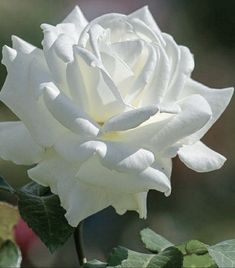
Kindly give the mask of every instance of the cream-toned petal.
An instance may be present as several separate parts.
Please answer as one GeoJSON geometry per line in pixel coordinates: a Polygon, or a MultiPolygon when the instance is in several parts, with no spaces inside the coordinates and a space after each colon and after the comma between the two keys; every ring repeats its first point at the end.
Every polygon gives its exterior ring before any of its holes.
{"type": "Polygon", "coordinates": [[[135,109],[125,112],[122,113],[112,117],[104,123],[103,127],[101,128],[101,132],[118,131],[128,130],[129,129],[138,127],[141,124],[150,118],[150,117],[155,115],[159,110],[160,109],[156,106],[147,106],[149,107],[144,107],[135,109]]]}
{"type": "Polygon", "coordinates": [[[131,104],[150,83],[154,75],[154,73],[157,63],[158,58],[157,57],[157,52],[154,46],[146,43],[145,45],[147,52],[148,50],[147,58],[144,65],[140,72],[135,79],[131,87],[128,91],[128,93],[126,97],[125,96],[125,101],[131,104]]]}
{"type": "Polygon", "coordinates": [[[171,188],[169,180],[165,174],[156,169],[149,167],[139,173],[121,173],[110,169],[103,166],[97,156],[94,156],[84,163],[81,166],[77,174],[77,178],[82,181],[91,185],[100,187],[104,187],[111,191],[114,191],[114,189],[119,192],[126,193],[135,193],[148,191],[150,189],[154,189],[163,192],[167,195],[169,195],[171,188]]]}
{"type": "Polygon", "coordinates": [[[149,10],[148,6],[145,6],[137,10],[129,15],[127,16],[130,18],[136,18],[142,21],[143,22],[153,30],[158,37],[161,42],[162,45],[166,44],[165,43],[164,39],[162,36],[161,30],[160,30],[151,13],[149,10]]]}
{"type": "Polygon", "coordinates": [[[79,223],[81,221],[91,215],[103,209],[111,204],[109,196],[104,189],[98,188],[88,184],[79,181],[75,179],[75,175],[77,171],[78,167],[70,163],[59,157],[54,153],[50,152],[45,160],[41,162],[35,167],[28,171],[29,177],[40,184],[50,187],[53,193],[58,194],[62,205],[66,211],[65,215],[70,225],[76,227],[79,223]]]}
{"type": "Polygon", "coordinates": [[[11,38],[12,40],[12,46],[14,50],[15,48],[15,50],[26,54],[30,54],[32,52],[36,49],[36,47],[22,39],[14,35],[13,34],[11,38]]]}
{"type": "Polygon", "coordinates": [[[42,40],[43,49],[46,61],[52,75],[59,88],[67,95],[69,96],[69,91],[67,82],[66,77],[66,71],[67,63],[73,59],[73,45],[77,44],[78,38],[78,34],[77,34],[75,25],[72,23],[62,23],[54,26],[47,24],[42,24],[41,27],[43,31],[44,37],[43,42],[42,40]]]}
{"type": "Polygon", "coordinates": [[[64,19],[62,23],[71,23],[75,25],[77,34],[79,37],[81,33],[88,23],[88,22],[83,13],[79,7],[80,6],[75,6],[75,7],[68,16],[64,19]]]}
{"type": "Polygon", "coordinates": [[[169,83],[170,78],[170,68],[171,68],[167,53],[166,53],[165,49],[160,46],[156,46],[155,48],[157,52],[157,63],[155,68],[154,75],[150,84],[145,90],[143,94],[143,96],[141,96],[142,100],[142,105],[149,105],[158,104],[162,103],[163,98],[166,93],[166,90],[169,83]]]}
{"type": "Polygon", "coordinates": [[[43,82],[47,82],[51,77],[41,51],[36,48],[30,52],[28,43],[14,39],[14,47],[20,50],[18,51],[8,48],[3,48],[3,62],[6,64],[8,73],[6,80],[0,93],[0,98],[24,123],[35,141],[39,144],[45,146],[51,146],[60,134],[61,132],[61,127],[50,114],[44,105],[38,97],[40,95],[39,84],[43,82]],[[23,51],[27,51],[27,53],[21,52],[23,51]]]}
{"type": "Polygon", "coordinates": [[[54,117],[57,120],[65,127],[69,129],[76,134],[84,136],[85,135],[91,136],[95,136],[98,134],[99,130],[98,126],[94,123],[92,121],[72,100],[67,97],[61,92],[59,90],[53,83],[46,83],[41,85],[43,92],[44,100],[46,105],[48,109],[54,117]]]}
{"type": "Polygon", "coordinates": [[[116,53],[122,60],[128,64],[128,66],[132,68],[137,61],[140,56],[143,49],[143,42],[144,41],[136,39],[138,40],[130,40],[119,42],[112,43],[111,45],[110,45],[114,53],[116,53]]]}
{"type": "Polygon", "coordinates": [[[69,82],[71,93],[75,100],[77,104],[92,117],[96,121],[101,123],[105,122],[108,118],[125,110],[126,107],[118,90],[111,78],[106,72],[101,65],[101,64],[94,55],[92,55],[89,51],[75,45],[74,50],[74,61],[68,64],[67,71],[67,78],[69,82]]]}
{"type": "Polygon", "coordinates": [[[193,142],[197,141],[203,137],[204,135],[210,128],[218,119],[224,111],[228,105],[231,99],[234,92],[234,88],[231,87],[229,88],[218,89],[210,88],[202,84],[191,79],[190,79],[185,86],[185,87],[182,93],[182,97],[184,97],[193,94],[198,94],[204,97],[207,101],[212,111],[212,116],[210,121],[200,130],[194,134],[190,136],[189,141],[193,142]]]}
{"type": "Polygon", "coordinates": [[[184,162],[186,166],[196,171],[197,172],[208,172],[219,169],[221,168],[226,160],[226,158],[218,153],[214,151],[209,148],[204,144],[199,141],[191,145],[186,145],[180,148],[178,152],[179,158],[180,158],[182,162],[184,162]]]}
{"type": "Polygon", "coordinates": [[[181,108],[181,112],[172,117],[172,119],[157,132],[153,137],[151,141],[155,151],[160,153],[164,149],[174,144],[184,138],[194,133],[202,128],[210,119],[212,115],[212,112],[209,105],[205,99],[199,95],[192,95],[187,97],[179,102],[178,103],[181,108]]]}
{"type": "Polygon", "coordinates": [[[170,181],[172,170],[172,159],[169,157],[164,157],[164,155],[160,156],[162,157],[157,158],[153,164],[152,163],[152,167],[164,173],[168,178],[170,181]]]}
{"type": "Polygon", "coordinates": [[[129,146],[124,143],[118,142],[105,142],[107,148],[101,147],[103,148],[98,148],[97,153],[101,157],[100,162],[106,167],[111,170],[115,170],[120,172],[133,173],[139,173],[152,165],[154,161],[154,157],[153,153],[147,150],[141,148],[133,147],[129,146]]]}
{"type": "Polygon", "coordinates": [[[82,138],[75,134],[70,132],[68,132],[60,138],[56,143],[54,146],[54,148],[59,155],[67,161],[77,163],[82,163],[87,160],[100,150],[100,152],[105,152],[106,150],[106,145],[105,143],[101,141],[91,140],[87,140],[86,138],[82,138]]]}
{"type": "Polygon", "coordinates": [[[44,154],[44,149],[36,143],[32,138],[29,132],[23,123],[19,121],[13,122],[0,122],[0,157],[5,160],[9,160],[17,164],[22,165],[31,165],[39,162],[42,158],[44,154]]]}
{"type": "Polygon", "coordinates": [[[118,214],[122,215],[128,211],[135,211],[139,213],[139,217],[145,219],[147,216],[147,203],[146,205],[147,199],[147,192],[142,192],[134,194],[123,194],[119,193],[115,192],[117,193],[112,193],[112,197],[111,199],[112,205],[115,209],[118,214]]]}
{"type": "Polygon", "coordinates": [[[179,96],[181,92],[184,88],[186,81],[189,79],[194,68],[194,60],[193,56],[190,51],[187,47],[177,45],[173,38],[169,35],[167,34],[163,34],[164,38],[166,42],[166,53],[171,64],[170,80],[164,97],[164,102],[168,103],[177,101],[179,96]]]}

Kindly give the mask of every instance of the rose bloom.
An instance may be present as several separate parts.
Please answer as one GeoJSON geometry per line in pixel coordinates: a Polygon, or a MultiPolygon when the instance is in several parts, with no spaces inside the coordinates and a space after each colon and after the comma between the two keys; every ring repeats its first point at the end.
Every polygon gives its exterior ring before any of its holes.
{"type": "Polygon", "coordinates": [[[120,14],[107,14],[99,17],[88,23],[78,6],[61,23],[55,26],[44,24],[40,25],[44,34],[43,49],[39,49],[15,36],[12,37],[13,48],[4,46],[2,63],[7,67],[8,75],[0,95],[0,99],[19,117],[20,121],[2,122],[0,126],[0,156],[17,164],[31,166],[28,172],[30,178],[42,185],[50,187],[53,193],[58,194],[70,225],[75,226],[83,219],[109,206],[113,206],[118,213],[122,214],[129,210],[137,211],[142,219],[147,217],[146,200],[148,191],[152,189],[162,192],[167,196],[171,193],[170,179],[172,166],[172,158],[177,155],[186,166],[198,172],[206,172],[221,168],[226,158],[207,147],[200,140],[221,114],[228,104],[233,93],[233,88],[211,89],[189,78],[194,68],[194,59],[188,48],[177,45],[171,36],[160,31],[147,7],[141,9],[127,16],[120,14]]]}

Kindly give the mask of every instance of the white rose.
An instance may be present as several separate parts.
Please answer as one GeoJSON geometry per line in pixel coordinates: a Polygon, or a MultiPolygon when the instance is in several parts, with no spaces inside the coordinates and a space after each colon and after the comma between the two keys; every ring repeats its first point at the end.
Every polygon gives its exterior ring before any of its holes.
{"type": "Polygon", "coordinates": [[[172,164],[170,160],[178,154],[181,160],[190,168],[201,173],[217,169],[223,165],[225,158],[204,145],[200,140],[225,109],[234,93],[232,88],[218,90],[209,88],[192,80],[190,76],[194,66],[193,56],[186,47],[177,45],[172,37],[160,31],[147,7],[141,9],[127,16],[120,14],[107,14],[88,23],[80,10],[77,6],[62,23],[55,26],[45,24],[41,26],[44,33],[43,50],[37,48],[17,37],[12,36],[13,48],[4,46],[2,63],[7,67],[8,75],[0,95],[1,100],[18,116],[21,121],[15,122],[1,122],[0,127],[0,156],[17,164],[27,165],[38,164],[28,171],[30,178],[45,186],[50,186],[52,192],[59,195],[62,205],[66,210],[66,216],[71,226],[76,226],[81,220],[111,205],[120,215],[128,210],[136,210],[142,219],[146,217],[146,199],[149,189],[155,189],[169,195],[171,191],[170,180],[172,164]]]}

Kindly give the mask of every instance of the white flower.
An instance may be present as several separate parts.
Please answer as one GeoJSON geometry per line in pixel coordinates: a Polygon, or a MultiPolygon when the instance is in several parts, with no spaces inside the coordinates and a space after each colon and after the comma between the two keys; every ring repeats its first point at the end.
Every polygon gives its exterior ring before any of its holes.
{"type": "Polygon", "coordinates": [[[223,165],[225,158],[204,145],[200,140],[225,109],[234,93],[232,88],[218,90],[209,88],[189,78],[194,67],[193,57],[188,48],[176,44],[172,37],[160,31],[147,7],[141,9],[129,15],[115,14],[104,15],[88,23],[79,8],[75,8],[61,24],[54,26],[46,24],[41,25],[44,33],[43,50],[37,48],[17,37],[12,36],[13,48],[4,46],[2,63],[7,67],[8,75],[0,95],[0,99],[18,116],[21,121],[0,123],[0,157],[22,165],[38,164],[28,170],[29,177],[45,186],[50,186],[52,192],[59,195],[62,205],[66,210],[66,216],[71,226],[76,226],[81,220],[111,205],[120,215],[128,210],[136,210],[141,217],[146,217],[146,199],[148,191],[152,189],[164,192],[166,196],[170,194],[171,159],[178,154],[181,160],[190,168],[201,173],[217,169],[223,165]]]}

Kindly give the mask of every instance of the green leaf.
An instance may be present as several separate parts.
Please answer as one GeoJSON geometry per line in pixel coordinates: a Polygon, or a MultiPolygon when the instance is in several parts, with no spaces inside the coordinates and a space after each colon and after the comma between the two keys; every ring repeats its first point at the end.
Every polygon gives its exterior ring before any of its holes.
{"type": "Polygon", "coordinates": [[[213,246],[209,246],[208,249],[210,255],[216,263],[217,264],[219,268],[223,268],[227,267],[231,268],[235,267],[235,239],[231,239],[233,240],[228,240],[217,244],[213,246]]]}
{"type": "Polygon", "coordinates": [[[107,267],[107,263],[105,263],[95,259],[96,260],[92,260],[86,263],[86,265],[85,263],[83,267],[86,268],[105,268],[107,267]]]}
{"type": "Polygon", "coordinates": [[[193,254],[202,255],[208,253],[208,248],[206,247],[209,247],[205,244],[197,240],[191,240],[185,243],[185,250],[187,254],[193,254]]]}
{"type": "Polygon", "coordinates": [[[0,190],[4,190],[10,192],[11,193],[15,193],[15,190],[9,185],[11,184],[8,184],[6,180],[2,177],[0,177],[0,190]]]}
{"type": "Polygon", "coordinates": [[[113,267],[113,266],[117,266],[117,265],[121,264],[122,261],[126,259],[127,259],[128,255],[128,252],[129,250],[123,247],[119,246],[119,247],[114,248],[110,254],[108,258],[108,264],[113,267]]]}
{"type": "Polygon", "coordinates": [[[49,249],[53,253],[59,246],[63,245],[72,234],[74,230],[68,223],[64,216],[65,210],[60,206],[60,202],[58,197],[50,192],[49,188],[45,187],[39,185],[33,182],[27,185],[21,189],[18,193],[19,200],[18,204],[20,213],[22,217],[33,230],[36,233],[49,249]]]}
{"type": "Polygon", "coordinates": [[[169,247],[173,246],[173,244],[164,238],[160,235],[148,228],[144,229],[140,232],[142,242],[144,243],[146,248],[152,252],[159,252],[169,247]]]}
{"type": "Polygon", "coordinates": [[[0,268],[12,267],[16,268],[20,267],[22,259],[20,251],[18,248],[12,241],[8,240],[1,245],[0,250],[0,268]]]}
{"type": "Polygon", "coordinates": [[[139,268],[143,267],[148,268],[173,268],[171,267],[177,268],[181,268],[183,263],[183,256],[181,252],[176,248],[174,247],[170,247],[166,249],[158,254],[145,254],[136,252],[120,247],[119,247],[115,249],[114,250],[109,258],[108,263],[111,267],[115,266],[121,268],[139,268]]]}
{"type": "Polygon", "coordinates": [[[208,253],[203,255],[198,255],[194,254],[185,256],[184,259],[183,264],[183,268],[193,268],[197,267],[210,268],[214,268],[218,267],[213,260],[209,254],[208,253]]]}

